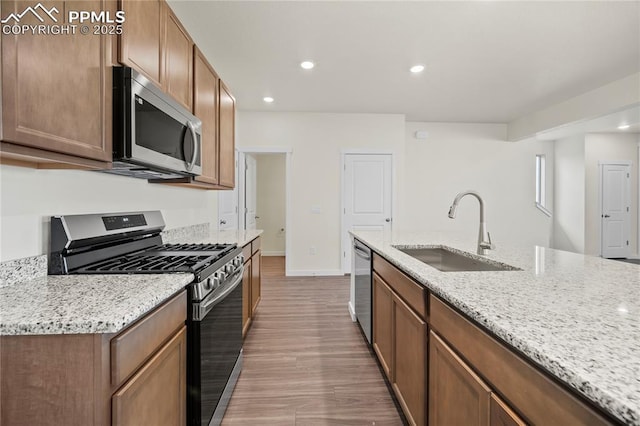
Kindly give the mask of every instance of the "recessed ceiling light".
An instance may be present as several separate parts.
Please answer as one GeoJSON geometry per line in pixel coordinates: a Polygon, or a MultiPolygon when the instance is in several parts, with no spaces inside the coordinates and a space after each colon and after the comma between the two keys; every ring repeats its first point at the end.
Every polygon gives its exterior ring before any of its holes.
{"type": "Polygon", "coordinates": [[[625,130],[629,128],[630,126],[629,124],[626,124],[618,126],[618,129],[621,130],[625,130]]]}
{"type": "Polygon", "coordinates": [[[313,62],[309,61],[302,61],[300,65],[303,69],[307,69],[308,70],[314,68],[315,64],[313,62]]]}
{"type": "Polygon", "coordinates": [[[274,98],[270,97],[265,97],[264,96],[263,101],[267,103],[271,103],[274,102],[274,98]]]}
{"type": "Polygon", "coordinates": [[[419,73],[423,71],[425,67],[424,65],[415,65],[410,68],[410,72],[415,73],[419,73]]]}

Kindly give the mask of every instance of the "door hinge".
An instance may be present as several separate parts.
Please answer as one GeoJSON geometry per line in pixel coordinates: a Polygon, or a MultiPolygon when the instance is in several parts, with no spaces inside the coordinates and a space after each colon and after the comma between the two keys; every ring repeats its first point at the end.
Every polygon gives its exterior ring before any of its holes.
{"type": "Polygon", "coordinates": [[[631,177],[630,176],[629,172],[628,174],[627,172],[627,178],[631,177]]]}
{"type": "Polygon", "coordinates": [[[343,257],[346,257],[346,252],[343,251],[343,257]]]}
{"type": "Polygon", "coordinates": [[[629,245],[629,241],[627,239],[626,243],[627,247],[629,245]]]}
{"type": "Polygon", "coordinates": [[[346,172],[346,162],[343,166],[343,168],[346,172]]]}
{"type": "Polygon", "coordinates": [[[346,214],[346,208],[343,208],[343,214],[346,214]]]}
{"type": "Polygon", "coordinates": [[[626,211],[629,212],[629,207],[626,207],[626,211]]]}

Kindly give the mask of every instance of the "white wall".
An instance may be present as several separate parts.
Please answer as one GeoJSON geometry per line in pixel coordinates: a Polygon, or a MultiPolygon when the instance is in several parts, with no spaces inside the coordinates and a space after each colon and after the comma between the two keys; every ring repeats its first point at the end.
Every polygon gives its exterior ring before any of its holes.
{"type": "Polygon", "coordinates": [[[600,241],[601,225],[599,191],[600,184],[599,161],[627,161],[631,163],[630,189],[631,197],[631,227],[630,248],[632,254],[638,254],[638,135],[623,133],[608,133],[604,134],[586,134],[585,140],[585,254],[600,255],[600,241]]]}
{"type": "Polygon", "coordinates": [[[555,141],[554,150],[555,171],[554,176],[555,183],[554,188],[554,197],[553,248],[580,253],[584,253],[585,245],[585,153],[584,135],[579,135],[555,141]]]}
{"type": "Polygon", "coordinates": [[[44,254],[48,252],[49,228],[49,217],[53,215],[133,211],[142,210],[161,210],[168,229],[202,223],[217,223],[217,192],[150,184],[143,180],[87,171],[57,170],[41,170],[1,165],[0,170],[0,261],[44,254]]]}
{"type": "Polygon", "coordinates": [[[278,255],[283,256],[285,252],[286,186],[286,154],[254,154],[257,161],[257,213],[259,217],[256,221],[256,227],[263,230],[261,248],[263,255],[278,255]]]}
{"type": "MultiPolygon", "coordinates": [[[[401,171],[404,140],[404,115],[307,113],[271,113],[238,111],[237,143],[239,147],[279,147],[291,149],[291,186],[290,197],[291,213],[289,235],[291,243],[288,265],[291,274],[341,274],[340,232],[341,224],[340,202],[341,184],[341,149],[395,150],[396,154],[394,168],[401,171]],[[312,213],[312,207],[319,207],[319,213],[312,213]],[[316,248],[316,255],[309,253],[312,246],[316,248]]],[[[394,179],[394,191],[397,195],[402,192],[402,185],[399,179],[394,179]]]]}
{"type": "Polygon", "coordinates": [[[552,220],[535,207],[535,154],[547,154],[549,210],[553,210],[552,198],[553,166],[553,143],[532,140],[515,143],[506,141],[506,124],[424,123],[410,122],[406,124],[405,153],[405,198],[401,203],[399,222],[407,229],[456,231],[469,235],[470,240],[477,238],[479,222],[479,204],[474,197],[466,197],[461,201],[455,220],[448,219],[447,212],[456,194],[466,189],[477,190],[485,202],[485,212],[488,230],[495,245],[511,241],[548,246],[551,238],[552,220]],[[420,129],[428,132],[428,139],[416,139],[414,133],[420,129]]]}

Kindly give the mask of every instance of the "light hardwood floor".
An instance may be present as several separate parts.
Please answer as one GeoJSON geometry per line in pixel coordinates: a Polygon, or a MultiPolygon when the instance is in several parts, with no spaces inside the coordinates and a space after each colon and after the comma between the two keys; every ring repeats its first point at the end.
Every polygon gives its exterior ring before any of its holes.
{"type": "Polygon", "coordinates": [[[255,319],[244,343],[244,363],[242,372],[223,420],[224,425],[401,425],[402,422],[372,354],[369,350],[356,324],[352,322],[348,313],[349,277],[284,277],[284,258],[263,257],[262,297],[255,319]]]}

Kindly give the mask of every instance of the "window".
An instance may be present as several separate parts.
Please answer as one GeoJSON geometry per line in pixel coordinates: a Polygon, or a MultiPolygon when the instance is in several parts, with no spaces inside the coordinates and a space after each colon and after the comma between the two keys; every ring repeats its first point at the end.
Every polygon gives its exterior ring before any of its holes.
{"type": "Polygon", "coordinates": [[[546,166],[545,155],[539,154],[536,157],[536,206],[544,213],[548,216],[551,216],[551,212],[547,209],[546,196],[546,166]]]}

